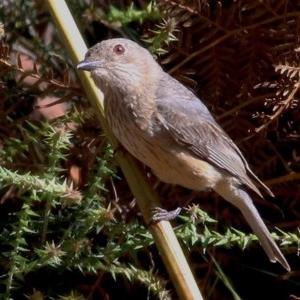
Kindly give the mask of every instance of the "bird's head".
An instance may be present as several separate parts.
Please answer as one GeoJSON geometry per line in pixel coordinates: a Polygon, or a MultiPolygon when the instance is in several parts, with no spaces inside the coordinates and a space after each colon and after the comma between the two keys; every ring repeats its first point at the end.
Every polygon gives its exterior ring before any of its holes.
{"type": "Polygon", "coordinates": [[[88,50],[84,60],[77,65],[77,69],[88,71],[90,71],[94,80],[99,87],[100,88],[106,90],[106,87],[113,88],[128,88],[135,89],[140,88],[142,84],[150,84],[155,81],[161,71],[161,67],[155,62],[149,51],[130,40],[122,38],[116,38],[103,41],[97,44],[88,50]]]}

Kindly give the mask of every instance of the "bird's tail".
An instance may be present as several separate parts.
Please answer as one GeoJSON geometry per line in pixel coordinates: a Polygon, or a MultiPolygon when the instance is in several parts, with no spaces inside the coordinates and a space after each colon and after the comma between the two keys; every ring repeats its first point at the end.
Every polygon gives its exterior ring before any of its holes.
{"type": "Polygon", "coordinates": [[[262,246],[265,251],[271,262],[279,262],[287,271],[291,270],[289,265],[279,248],[271,236],[269,231],[261,218],[250,197],[247,192],[238,187],[229,180],[223,182],[216,186],[215,191],[219,194],[225,199],[240,209],[242,213],[246,219],[252,229],[257,236],[262,246]]]}

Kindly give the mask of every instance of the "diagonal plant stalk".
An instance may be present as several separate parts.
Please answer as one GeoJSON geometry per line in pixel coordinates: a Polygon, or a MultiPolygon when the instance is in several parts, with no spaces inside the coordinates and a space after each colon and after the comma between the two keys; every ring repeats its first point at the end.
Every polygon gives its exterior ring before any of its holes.
{"type": "MultiPolygon", "coordinates": [[[[151,232],[175,287],[180,299],[203,299],[185,257],[169,222],[161,221],[156,224],[152,224],[149,228],[151,232]]],[[[147,182],[145,176],[141,171],[138,166],[135,159],[130,155],[121,151],[116,151],[116,158],[136,199],[147,224],[151,221],[152,213],[151,208],[160,206],[157,196],[147,182]]],[[[63,38],[65,45],[69,51],[75,64],[83,59],[87,49],[85,44],[69,11],[65,1],[61,0],[48,0],[47,3],[50,11],[54,19],[63,38]]],[[[109,129],[103,113],[103,94],[97,89],[87,73],[81,72],[78,75],[89,99],[103,128],[110,143],[115,150],[118,146],[118,142],[109,129]]]]}

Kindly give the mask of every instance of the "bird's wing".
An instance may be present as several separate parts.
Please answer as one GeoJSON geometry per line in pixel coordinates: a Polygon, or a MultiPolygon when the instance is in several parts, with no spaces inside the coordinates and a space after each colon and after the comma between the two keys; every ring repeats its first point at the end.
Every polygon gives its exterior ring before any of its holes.
{"type": "Polygon", "coordinates": [[[174,79],[168,76],[160,82],[160,87],[156,94],[157,112],[158,121],[163,125],[175,142],[182,145],[191,151],[194,155],[207,162],[239,179],[240,182],[253,190],[261,196],[261,194],[253,182],[248,176],[249,175],[270,194],[272,195],[271,191],[260,181],[250,169],[245,159],[240,151],[234,143],[216,122],[205,106],[195,95],[174,79]]]}

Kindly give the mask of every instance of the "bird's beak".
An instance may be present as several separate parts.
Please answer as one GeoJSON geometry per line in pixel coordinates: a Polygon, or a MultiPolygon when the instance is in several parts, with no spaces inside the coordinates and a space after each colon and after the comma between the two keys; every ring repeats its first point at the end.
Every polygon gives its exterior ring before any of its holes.
{"type": "Polygon", "coordinates": [[[77,65],[77,69],[87,71],[92,71],[100,67],[101,67],[102,63],[102,61],[90,61],[84,60],[80,62],[77,65]]]}

